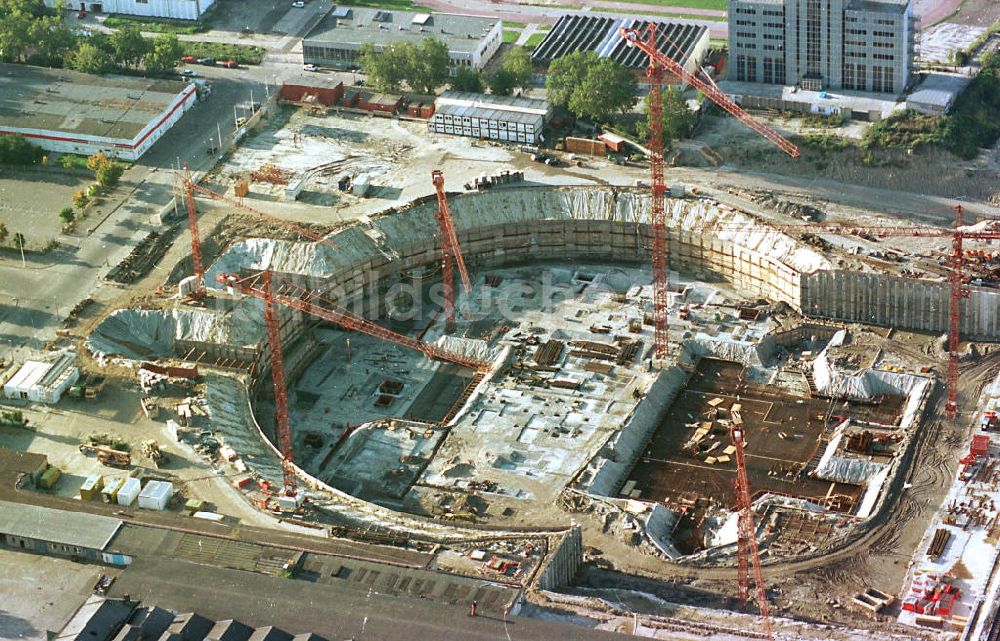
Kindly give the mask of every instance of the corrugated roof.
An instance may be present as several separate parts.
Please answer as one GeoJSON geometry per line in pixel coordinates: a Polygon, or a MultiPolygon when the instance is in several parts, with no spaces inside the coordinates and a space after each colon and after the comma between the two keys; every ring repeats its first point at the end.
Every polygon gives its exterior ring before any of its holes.
{"type": "Polygon", "coordinates": [[[13,536],[90,549],[103,550],[122,525],[122,520],[87,513],[66,511],[31,505],[0,501],[0,532],[13,536]]]}
{"type": "MultiPolygon", "coordinates": [[[[620,27],[636,29],[641,33],[645,33],[651,21],[630,18],[618,19],[608,17],[573,15],[563,15],[553,28],[532,53],[533,62],[546,64],[559,57],[578,51],[592,51],[603,58],[609,58],[629,68],[644,68],[648,66],[648,56],[637,48],[629,46],[618,33],[620,27]]],[[[659,26],[658,49],[682,65],[691,57],[698,42],[707,35],[708,29],[702,25],[658,21],[652,21],[659,26]]]]}
{"type": "Polygon", "coordinates": [[[38,384],[42,386],[50,386],[62,377],[72,365],[76,357],[76,353],[64,353],[52,364],[41,379],[38,384]]]}
{"type": "Polygon", "coordinates": [[[447,115],[463,118],[472,118],[529,124],[539,127],[544,123],[544,119],[551,109],[548,101],[528,98],[496,96],[464,92],[453,92],[449,91],[441,95],[435,102],[435,117],[447,115]]]}
{"type": "Polygon", "coordinates": [[[26,390],[31,388],[38,384],[43,378],[52,366],[52,364],[38,361],[29,361],[24,363],[4,385],[12,387],[22,390],[26,390]]]}

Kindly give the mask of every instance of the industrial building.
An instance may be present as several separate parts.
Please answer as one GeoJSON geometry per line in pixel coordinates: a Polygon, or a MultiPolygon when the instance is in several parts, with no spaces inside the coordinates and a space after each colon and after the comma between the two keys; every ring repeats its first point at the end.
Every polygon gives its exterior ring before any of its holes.
{"type": "Polygon", "coordinates": [[[20,135],[48,151],[88,155],[100,152],[122,160],[136,161],[193,106],[197,98],[195,85],[177,81],[112,75],[92,75],[61,69],[49,69],[24,65],[0,64],[0,135],[20,135]]]}
{"type": "MultiPolygon", "coordinates": [[[[608,58],[628,68],[645,73],[649,56],[637,48],[629,46],[618,33],[619,28],[631,28],[645,34],[650,21],[629,18],[621,19],[606,17],[569,14],[562,16],[541,43],[537,45],[532,54],[532,59],[536,64],[546,66],[557,58],[578,51],[592,51],[603,58],[608,58]]],[[[654,21],[659,26],[658,47],[660,51],[682,65],[689,71],[696,71],[703,61],[709,45],[709,29],[704,26],[678,22],[654,21]]]]}
{"type": "Polygon", "coordinates": [[[68,352],[54,362],[26,361],[4,384],[3,390],[5,398],[52,404],[57,403],[63,394],[79,377],[79,369],[72,365],[76,355],[68,352]]]}
{"type": "Polygon", "coordinates": [[[779,85],[797,85],[806,90],[842,90],[866,93],[898,95],[910,84],[914,73],[915,21],[910,0],[732,0],[728,9],[730,68],[730,80],[779,85]]]}
{"type": "Polygon", "coordinates": [[[5,501],[0,501],[0,544],[15,549],[44,554],[77,558],[93,562],[105,562],[124,565],[124,560],[106,551],[109,544],[124,523],[119,519],[82,512],[65,511],[44,507],[5,501]]]}
{"type": "Polygon", "coordinates": [[[419,43],[427,38],[436,38],[447,46],[453,67],[465,66],[480,69],[489,62],[502,43],[502,21],[493,18],[437,13],[419,13],[356,7],[335,6],[324,17],[303,39],[303,62],[342,69],[357,69],[361,67],[358,59],[363,46],[371,42],[379,52],[391,43],[419,43]]]}
{"type": "Polygon", "coordinates": [[[450,91],[441,95],[435,102],[435,113],[428,126],[432,132],[467,136],[484,139],[531,144],[538,144],[542,139],[543,128],[551,117],[552,109],[548,101],[521,97],[509,97],[450,91]]]}
{"type": "Polygon", "coordinates": [[[213,620],[194,612],[179,613],[154,605],[143,605],[138,601],[129,597],[117,599],[92,594],[54,638],[54,641],[129,641],[163,639],[174,639],[178,641],[326,641],[324,637],[311,633],[294,635],[279,628],[270,626],[252,627],[234,619],[213,620]]]}
{"type": "MultiPolygon", "coordinates": [[[[69,8],[99,13],[117,14],[150,17],[191,20],[197,20],[210,8],[215,4],[215,0],[72,0],[65,5],[69,8]]],[[[57,0],[45,0],[45,5],[54,8],[57,4],[57,0]]]]}

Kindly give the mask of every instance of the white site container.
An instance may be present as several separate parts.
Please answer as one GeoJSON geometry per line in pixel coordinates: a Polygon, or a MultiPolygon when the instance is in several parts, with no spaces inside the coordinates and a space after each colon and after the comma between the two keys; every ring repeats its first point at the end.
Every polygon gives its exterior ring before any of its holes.
{"type": "Polygon", "coordinates": [[[128,478],[117,491],[117,504],[125,506],[131,506],[139,495],[142,488],[139,479],[135,478],[128,478]]]}
{"type": "Polygon", "coordinates": [[[157,510],[162,511],[166,508],[174,492],[172,483],[162,481],[150,480],[143,489],[138,498],[139,502],[139,507],[146,509],[157,510]]]}

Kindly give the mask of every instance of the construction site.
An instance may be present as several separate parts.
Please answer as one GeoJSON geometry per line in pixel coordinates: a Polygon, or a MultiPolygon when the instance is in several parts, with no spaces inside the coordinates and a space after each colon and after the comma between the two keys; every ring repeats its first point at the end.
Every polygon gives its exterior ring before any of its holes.
{"type": "MultiPolygon", "coordinates": [[[[269,118],[251,125],[242,147],[206,176],[178,171],[174,245],[160,244],[155,276],[138,274],[122,295],[81,319],[72,339],[81,353],[80,399],[98,398],[108,377],[142,413],[142,455],[157,471],[148,484],[175,482],[185,500],[156,508],[223,524],[237,513],[247,523],[430,555],[421,572],[447,574],[456,587],[425,597],[493,614],[510,614],[653,638],[872,639],[975,638],[996,628],[998,511],[1000,302],[1000,224],[966,219],[960,207],[953,227],[931,227],[856,209],[821,210],[808,201],[666,180],[658,127],[651,132],[650,162],[614,184],[592,178],[607,166],[581,163],[558,173],[507,147],[429,134],[419,124],[277,101],[269,118]],[[528,179],[478,189],[486,166],[528,179]],[[223,489],[188,482],[215,475],[223,489]]],[[[111,435],[60,451],[64,480],[32,491],[87,502],[102,491],[87,479],[133,463],[111,435]]],[[[664,71],[686,78],[708,98],[794,158],[796,147],[742,110],[712,84],[653,54],[651,109],[664,71]]],[[[139,554],[153,525],[134,515],[103,553],[139,554]]],[[[308,556],[282,560],[291,577],[323,583],[341,575],[308,556]]],[[[380,582],[355,587],[404,595],[402,584],[380,582]]],[[[632,46],[651,47],[640,33],[622,32],[632,46]]]]}

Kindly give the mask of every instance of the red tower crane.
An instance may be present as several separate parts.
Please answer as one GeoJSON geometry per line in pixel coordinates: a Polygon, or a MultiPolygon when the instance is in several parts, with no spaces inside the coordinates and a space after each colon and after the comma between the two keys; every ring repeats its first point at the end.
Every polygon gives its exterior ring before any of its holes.
{"type": "Polygon", "coordinates": [[[957,419],[958,405],[959,350],[961,325],[961,300],[971,297],[971,292],[964,282],[964,255],[963,248],[964,234],[961,230],[963,221],[963,210],[961,205],[955,205],[956,216],[955,229],[952,239],[952,254],[950,263],[949,282],[950,291],[949,302],[949,319],[947,389],[946,411],[949,417],[957,419]]]}
{"type": "Polygon", "coordinates": [[[195,288],[191,295],[192,299],[203,299],[206,294],[204,276],[203,258],[197,216],[197,210],[193,192],[194,183],[191,179],[188,167],[185,165],[181,183],[188,217],[188,224],[191,236],[193,272],[195,279],[195,288]]]}
{"type": "Polygon", "coordinates": [[[772,627],[769,615],[769,607],[765,590],[756,535],[756,528],[751,504],[749,484],[745,458],[745,427],[738,412],[733,411],[729,428],[737,466],[737,474],[734,485],[738,515],[738,599],[741,609],[745,611],[749,598],[749,564],[753,566],[755,585],[755,595],[761,621],[767,639],[773,639],[772,627]]]}
{"type": "MultiPolygon", "coordinates": [[[[656,357],[661,359],[667,357],[669,319],[668,315],[669,299],[669,276],[667,258],[665,219],[665,200],[666,190],[663,161],[662,118],[662,91],[663,69],[656,56],[650,54],[647,75],[650,87],[648,104],[649,114],[650,138],[649,142],[650,154],[652,200],[651,205],[652,263],[654,310],[653,316],[656,357]]],[[[658,52],[657,33],[653,23],[649,23],[648,42],[649,51],[658,52]]]]}
{"type": "MultiPolygon", "coordinates": [[[[270,296],[276,303],[334,323],[345,329],[360,332],[404,347],[422,352],[430,358],[448,362],[482,372],[486,371],[491,367],[489,362],[463,355],[417,339],[397,333],[358,316],[328,300],[317,291],[309,290],[286,279],[280,279],[276,287],[271,287],[270,296]]],[[[262,272],[243,278],[233,275],[219,274],[217,278],[219,283],[245,294],[268,301],[268,292],[263,283],[262,272]]]]}
{"type": "Polygon", "coordinates": [[[661,51],[659,45],[660,38],[669,41],[656,24],[650,22],[645,39],[636,28],[619,27],[619,35],[631,46],[637,47],[649,56],[647,75],[649,82],[649,98],[650,138],[649,142],[652,198],[651,214],[652,252],[655,351],[657,359],[667,356],[668,340],[668,260],[665,233],[665,202],[666,188],[663,165],[662,118],[662,93],[663,71],[667,70],[698,90],[709,99],[791,156],[798,157],[800,153],[797,147],[771,128],[751,116],[711,82],[705,82],[661,51]]]}
{"type": "Polygon", "coordinates": [[[279,446],[282,457],[284,491],[286,496],[295,496],[297,487],[296,478],[292,463],[294,459],[294,451],[288,412],[288,403],[284,365],[280,333],[279,310],[273,294],[272,283],[272,273],[268,270],[261,273],[261,289],[265,306],[265,328],[270,352],[275,406],[275,417],[279,446]]]}
{"type": "Polygon", "coordinates": [[[443,296],[446,321],[446,333],[452,333],[455,329],[455,306],[453,265],[457,264],[465,293],[471,292],[471,284],[448,205],[444,185],[444,173],[440,170],[432,170],[432,180],[437,194],[438,208],[436,212],[436,217],[441,238],[443,296]]]}
{"type": "MultiPolygon", "coordinates": [[[[963,300],[969,298],[971,294],[964,271],[964,241],[989,241],[1000,240],[1000,220],[991,225],[983,225],[979,229],[963,226],[963,208],[959,205],[954,208],[956,212],[955,226],[951,229],[936,227],[912,227],[896,225],[852,225],[819,223],[811,224],[765,224],[769,227],[782,231],[819,234],[826,233],[844,236],[856,236],[878,238],[901,237],[932,238],[950,238],[952,247],[949,263],[948,283],[949,287],[949,309],[946,413],[953,420],[957,418],[958,404],[958,390],[959,348],[961,337],[961,305],[963,300]]],[[[723,225],[712,226],[713,231],[742,231],[746,229],[745,225],[723,225]]]]}

